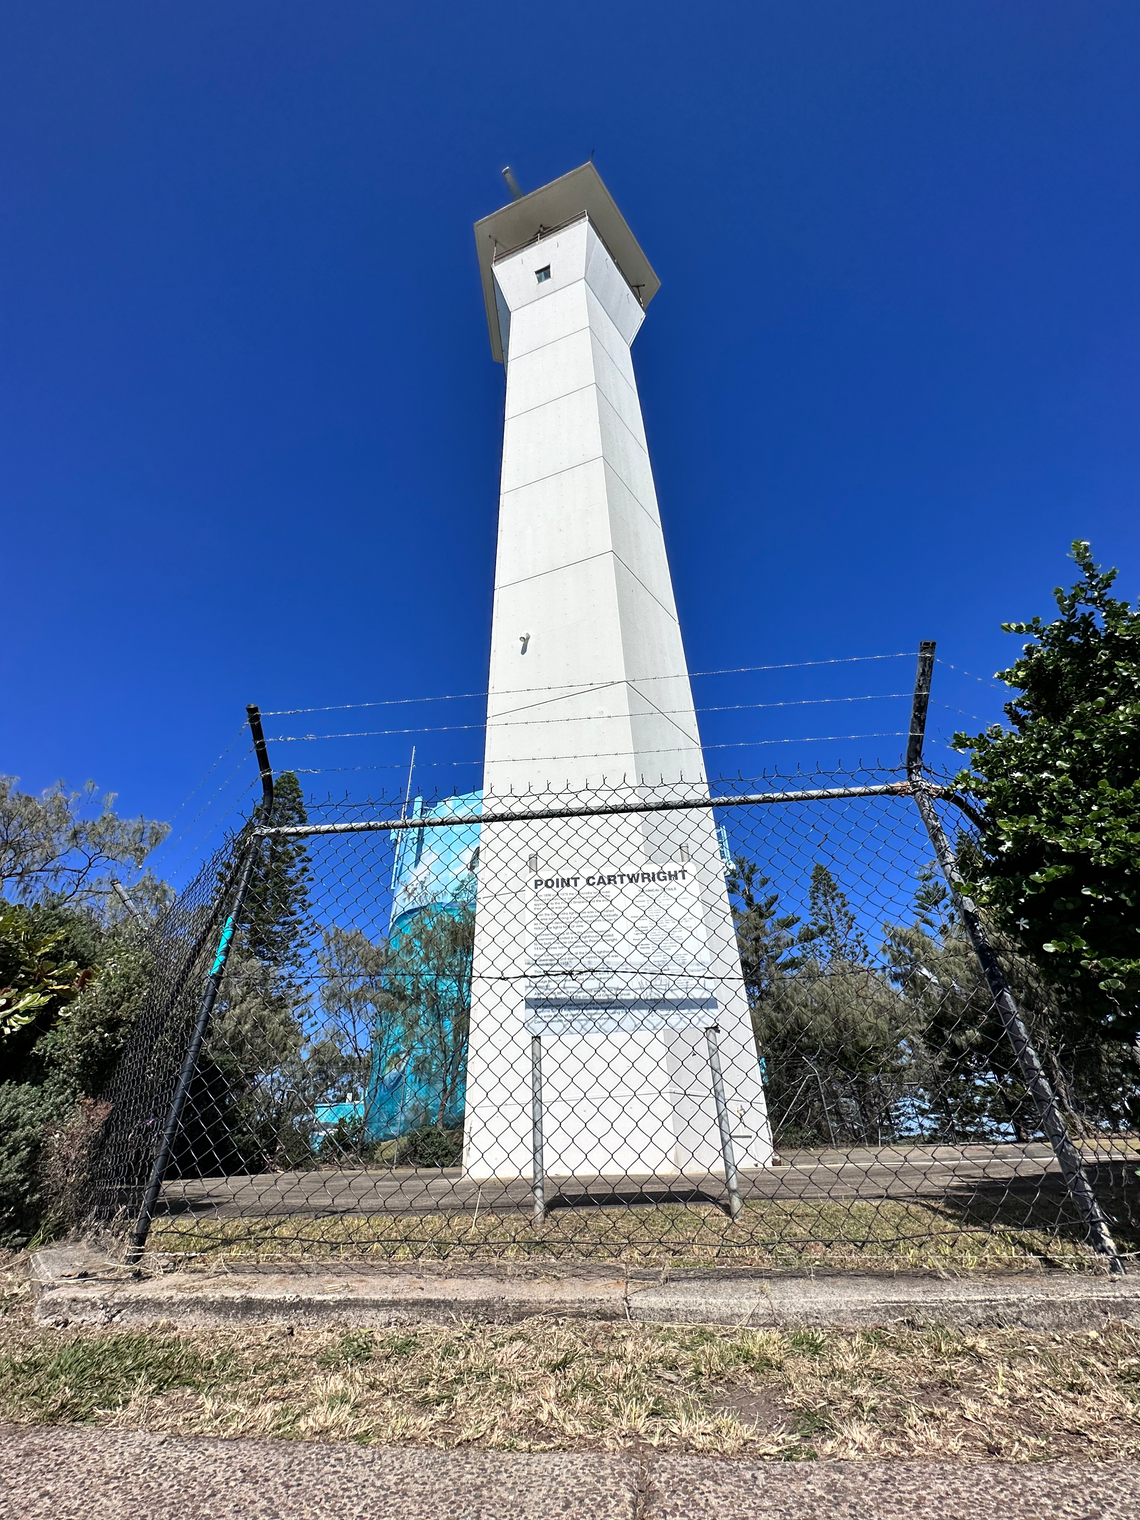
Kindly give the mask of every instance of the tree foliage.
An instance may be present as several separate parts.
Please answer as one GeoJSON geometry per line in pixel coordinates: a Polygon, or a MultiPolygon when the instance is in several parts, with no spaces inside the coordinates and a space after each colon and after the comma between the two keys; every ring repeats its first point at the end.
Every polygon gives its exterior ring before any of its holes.
{"type": "Polygon", "coordinates": [[[0,892],[19,902],[40,901],[48,898],[80,904],[107,893],[108,874],[119,868],[139,869],[147,855],[168,835],[169,825],[142,817],[125,820],[114,812],[115,793],[99,796],[94,781],[73,792],[61,781],[36,796],[16,790],[17,777],[0,777],[0,892]]]}
{"type": "Polygon", "coordinates": [[[90,976],[89,970],[81,971],[76,961],[64,958],[60,948],[66,934],[63,929],[48,930],[35,914],[22,906],[9,905],[0,907],[0,1050],[19,1030],[28,1031],[38,1020],[50,1025],[82,989],[82,979],[90,976]]]}
{"type": "MultiPolygon", "coordinates": [[[[0,778],[0,1244],[12,1245],[71,1225],[86,1202],[87,1165],[108,1110],[99,1100],[142,1001],[149,971],[149,956],[141,927],[110,892],[111,879],[138,872],[149,852],[168,834],[167,825],[143,818],[125,819],[114,813],[114,794],[99,796],[93,783],[73,792],[60,783],[36,797],[18,790],[14,777],[0,778]]],[[[166,890],[149,875],[131,885],[136,901],[155,908],[166,890]]]]}
{"type": "Polygon", "coordinates": [[[14,965],[40,1001],[29,1013],[0,1043],[0,1245],[20,1245],[30,1236],[70,1226],[86,1199],[86,1165],[108,1110],[97,1102],[120,1054],[146,989],[150,957],[143,937],[133,920],[106,927],[89,908],[14,905],[0,913],[0,962],[10,986],[14,965]]]}
{"type": "Polygon", "coordinates": [[[327,1021],[314,1045],[314,1057],[322,1046],[324,1071],[318,1101],[330,1101],[350,1090],[363,1091],[374,1063],[380,1073],[406,1053],[406,1038],[399,1014],[400,1000],[393,996],[387,985],[389,950],[386,939],[371,940],[363,930],[325,927],[317,960],[320,983],[319,1005],[327,1021]]]}
{"type": "Polygon", "coordinates": [[[983,804],[983,825],[971,889],[1005,932],[1014,937],[1062,995],[1075,1035],[1135,1041],[1140,1033],[1140,611],[1109,594],[1117,571],[1100,572],[1085,541],[1076,541],[1071,552],[1083,575],[1070,590],[1055,589],[1058,618],[1003,624],[1005,631],[1030,637],[1019,658],[997,676],[1019,694],[1004,707],[1010,727],[993,726],[977,736],[956,735],[956,747],[971,750],[971,767],[958,778],[983,804]]]}
{"type": "MultiPolygon", "coordinates": [[[[262,845],[252,875],[241,921],[247,952],[281,973],[299,973],[313,935],[309,894],[312,872],[304,839],[273,836],[262,845]]],[[[275,827],[302,825],[308,821],[301,786],[294,772],[281,773],[274,785],[273,823],[275,827]]]]}
{"type": "Polygon", "coordinates": [[[764,890],[772,885],[770,878],[762,874],[757,863],[739,854],[734,859],[727,881],[743,977],[751,1006],[755,1009],[785,976],[798,969],[803,960],[794,951],[811,936],[797,915],[778,913],[779,893],[764,890]]]}
{"type": "MultiPolygon", "coordinates": [[[[305,1034],[310,1010],[306,980],[314,933],[309,895],[311,868],[304,840],[274,836],[251,844],[255,852],[251,875],[230,947],[225,971],[189,1092],[173,1157],[174,1171],[185,1176],[263,1171],[312,1161],[307,1138],[315,1103],[321,1101],[306,1059],[314,1047],[305,1034]]],[[[303,825],[308,819],[297,775],[287,771],[275,779],[272,823],[276,826],[303,825]]],[[[222,914],[227,913],[255,819],[250,821],[217,876],[214,892],[222,914]]],[[[184,1007],[187,1019],[197,1014],[193,995],[184,1007]]],[[[321,1057],[327,1067],[327,1041],[321,1057]]]]}
{"type": "Polygon", "coordinates": [[[856,916],[830,869],[818,861],[812,869],[808,891],[809,921],[778,912],[778,895],[762,890],[770,884],[749,861],[738,859],[729,885],[758,1046],[764,1061],[770,1105],[785,1144],[877,1143],[894,1135],[895,1111],[907,1084],[914,1013],[874,961],[856,916]]]}
{"type": "MultiPolygon", "coordinates": [[[[1025,1141],[1040,1137],[1039,1114],[1022,1078],[1009,1037],[951,897],[933,862],[918,875],[912,921],[871,924],[859,917],[830,869],[817,861],[806,884],[807,918],[781,911],[780,896],[754,862],[740,858],[729,881],[742,966],[776,1141],[785,1148],[899,1143],[1025,1141]]],[[[1008,981],[1054,1091],[1075,1130],[1091,1134],[1133,1126],[1140,1108],[1140,1079],[1126,1045],[1089,1036],[1069,1015],[1064,998],[1013,940],[999,934],[995,938],[1008,981]]]]}
{"type": "Polygon", "coordinates": [[[890,976],[913,1011],[915,1079],[920,1089],[920,1117],[928,1134],[944,1140],[985,1140],[1008,1127],[1018,1141],[1027,1139],[1024,1093],[1017,1076],[1013,1054],[984,976],[945,885],[932,868],[923,873],[915,897],[914,922],[887,926],[886,947],[890,976]]]}
{"type": "MultiPolygon", "coordinates": [[[[915,1008],[921,1040],[923,1109],[929,1132],[948,1139],[987,1139],[1007,1128],[1021,1142],[1037,1130],[1037,1111],[1025,1087],[1006,1030],[946,886],[931,867],[921,878],[915,900],[915,920],[909,925],[887,925],[886,947],[892,978],[915,1008]]],[[[1056,990],[1013,940],[998,935],[997,946],[1006,978],[1052,1087],[1076,1129],[1091,1131],[1129,1127],[1135,1120],[1138,1075],[1125,1046],[1089,1037],[1074,1025],[1056,990]]]]}

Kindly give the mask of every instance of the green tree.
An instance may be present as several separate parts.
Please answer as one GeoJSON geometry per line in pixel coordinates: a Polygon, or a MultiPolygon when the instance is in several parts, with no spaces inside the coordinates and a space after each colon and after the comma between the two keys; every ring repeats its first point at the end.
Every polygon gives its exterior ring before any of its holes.
{"type": "Polygon", "coordinates": [[[807,947],[797,973],[785,981],[773,1002],[764,1032],[769,1047],[782,1046],[789,1081],[795,1078],[798,1095],[788,1110],[800,1127],[811,1126],[821,1139],[867,1144],[894,1140],[901,1122],[900,1105],[909,1097],[915,1078],[913,1009],[892,987],[873,957],[847,898],[827,866],[815,864],[809,886],[809,917],[802,940],[807,947]]]}
{"type": "Polygon", "coordinates": [[[0,911],[0,963],[8,988],[24,986],[23,1010],[0,1045],[0,1245],[20,1245],[30,1237],[73,1226],[89,1203],[88,1165],[109,1109],[98,1101],[114,1067],[145,993],[150,960],[143,934],[133,920],[105,927],[91,910],[55,905],[15,905],[0,911]],[[38,1006],[29,1008],[28,990],[38,1006]]]}
{"type": "Polygon", "coordinates": [[[759,1007],[781,981],[802,965],[802,959],[795,954],[796,948],[811,940],[812,933],[795,914],[782,914],[778,911],[779,893],[766,891],[772,880],[761,873],[757,863],[739,855],[734,858],[727,882],[744,983],[754,1018],[759,1007]]]}
{"type": "MultiPolygon", "coordinates": [[[[887,926],[887,944],[892,979],[914,1006],[925,1052],[923,1111],[933,1134],[950,1140],[995,1139],[1012,1130],[1014,1139],[1024,1142],[1040,1132],[1037,1109],[1024,1088],[1008,1035],[945,884],[932,865],[921,875],[912,924],[887,926]]],[[[1137,1093],[1136,1072],[1120,1042],[1074,1038],[1074,1027],[1056,990],[1014,942],[998,934],[997,947],[1008,982],[1053,1087],[1077,1130],[1128,1126],[1137,1093]]],[[[962,841],[960,858],[970,860],[970,845],[962,841]]]]}
{"type": "Polygon", "coordinates": [[[19,791],[14,777],[0,777],[0,1243],[11,1245],[76,1224],[90,1202],[89,1164],[109,1111],[100,1099],[142,1002],[151,965],[142,927],[112,893],[112,881],[129,878],[133,900],[147,912],[156,911],[170,894],[149,872],[139,878],[146,856],[168,833],[168,825],[144,818],[124,819],[114,811],[114,794],[99,795],[93,782],[74,792],[61,782],[36,796],[19,791]]]}
{"type": "MultiPolygon", "coordinates": [[[[191,1087],[173,1159],[173,1174],[188,1176],[262,1171],[312,1160],[306,1128],[312,1109],[310,1085],[304,1078],[305,1021],[309,1006],[305,981],[312,950],[313,929],[309,893],[312,871],[304,839],[274,836],[255,845],[254,866],[223,979],[191,1087]]],[[[297,775],[287,771],[275,779],[272,823],[276,826],[304,825],[308,817],[297,775]]],[[[217,891],[225,896],[233,890],[232,861],[218,876],[217,891]]],[[[244,847],[246,835],[234,843],[238,855],[244,847]]]]}
{"type": "Polygon", "coordinates": [[[89,978],[89,970],[81,972],[77,961],[64,958],[61,943],[66,937],[62,928],[50,929],[43,924],[42,917],[22,906],[0,905],[0,1057],[0,1071],[14,1059],[13,1037],[22,1032],[21,1043],[26,1051],[38,1035],[53,1025],[82,988],[82,978],[89,978]]]}
{"type": "Polygon", "coordinates": [[[16,790],[17,777],[0,777],[0,892],[10,899],[21,902],[53,900],[78,904],[105,899],[113,873],[140,868],[145,858],[169,834],[169,825],[142,817],[127,820],[114,813],[115,793],[99,797],[94,781],[72,792],[60,781],[37,796],[16,790]]]}
{"type": "MultiPolygon", "coordinates": [[[[317,958],[320,983],[319,1003],[326,1021],[308,1054],[308,1063],[320,1072],[319,1090],[313,1102],[335,1101],[350,1091],[365,1092],[372,1067],[381,1075],[408,1053],[402,1000],[388,986],[389,948],[387,940],[372,941],[362,930],[329,926],[322,931],[322,946],[317,958]]],[[[369,1116],[364,1114],[361,1133],[367,1133],[369,1116]]]]}
{"type": "Polygon", "coordinates": [[[765,1087],[778,1140],[786,1146],[873,1142],[893,1136],[899,1105],[914,1074],[913,1012],[875,963],[856,915],[832,873],[820,862],[814,866],[809,884],[809,920],[804,924],[796,914],[780,913],[778,895],[753,861],[738,857],[729,884],[745,983],[765,1075],[765,1087]]]}
{"type": "Polygon", "coordinates": [[[63,1117],[57,1099],[39,1084],[4,1082],[0,1084],[0,1248],[18,1249],[37,1235],[45,1214],[46,1199],[42,1171],[44,1145],[49,1125],[63,1117]]]}
{"type": "Polygon", "coordinates": [[[920,1111],[926,1138],[956,1142],[997,1139],[1011,1128],[1015,1139],[1025,1141],[1034,1125],[1005,1031],[980,967],[944,884],[930,867],[922,873],[915,899],[914,922],[887,926],[887,948],[891,978],[912,1007],[922,1050],[920,1111]]]}
{"type": "Polygon", "coordinates": [[[294,1121],[303,1117],[303,1094],[298,1092],[297,1069],[304,1042],[302,996],[294,982],[249,952],[243,936],[234,946],[193,1080],[175,1156],[175,1174],[194,1176],[268,1171],[298,1160],[294,1121]]]}
{"type": "MultiPolygon", "coordinates": [[[[312,873],[305,839],[274,836],[260,846],[240,923],[245,932],[246,952],[282,973],[298,975],[304,964],[313,934],[309,895],[312,873]]],[[[276,827],[304,825],[308,820],[301,787],[295,773],[285,772],[275,779],[272,823],[276,827]]]]}
{"type": "Polygon", "coordinates": [[[1055,589],[1058,618],[1003,624],[1005,631],[1030,637],[1019,658],[997,676],[1019,694],[1004,707],[1010,727],[994,726],[976,736],[955,735],[956,747],[971,750],[970,767],[957,780],[982,802],[982,825],[970,888],[1005,933],[1017,941],[1061,995],[1072,1040],[1104,1039],[1135,1043],[1140,1035],[1140,611],[1109,594],[1117,571],[1100,572],[1085,541],[1075,541],[1071,550],[1083,576],[1069,591],[1055,589]]]}

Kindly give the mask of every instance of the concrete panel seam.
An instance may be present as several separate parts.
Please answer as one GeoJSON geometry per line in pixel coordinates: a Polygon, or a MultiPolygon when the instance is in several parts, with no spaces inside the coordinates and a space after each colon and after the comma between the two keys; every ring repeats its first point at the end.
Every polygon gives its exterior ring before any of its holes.
{"type": "Polygon", "coordinates": [[[608,409],[619,424],[625,431],[647,460],[649,459],[647,444],[636,437],[616,408],[605,395],[604,391],[600,390],[595,380],[594,387],[598,393],[600,399],[604,401],[608,409]]]}
{"type": "Polygon", "coordinates": [[[671,620],[679,625],[679,620],[675,611],[668,608],[629,566],[619,552],[611,547],[578,560],[555,566],[515,580],[496,584],[495,591],[501,591],[530,581],[561,572],[609,555],[613,558],[671,620]]]}
{"type": "Polygon", "coordinates": [[[561,334],[556,337],[536,345],[532,348],[524,350],[510,359],[512,363],[528,358],[532,355],[540,352],[547,348],[563,342],[584,332],[588,333],[593,330],[588,322],[581,327],[561,334]]]}
{"type": "Polygon", "coordinates": [[[539,410],[558,404],[569,397],[591,389],[598,390],[596,379],[592,380],[584,385],[575,387],[558,395],[520,411],[506,414],[504,421],[508,424],[539,410]]]}
{"type": "Polygon", "coordinates": [[[500,501],[505,497],[519,490],[524,490],[546,481],[596,463],[600,460],[604,460],[604,454],[600,452],[576,463],[535,478],[501,492],[500,501]]]}
{"type": "Polygon", "coordinates": [[[662,531],[661,521],[641,501],[633,488],[605,455],[604,450],[586,459],[526,482],[500,490],[500,511],[506,498],[519,492],[528,490],[545,481],[601,462],[604,468],[612,473],[615,480],[623,487],[630,499],[646,517],[658,532],[662,531]]]}
{"type": "Polygon", "coordinates": [[[666,614],[679,628],[679,620],[676,611],[668,608],[628,565],[617,550],[613,550],[614,557],[629,575],[666,614]]]}
{"type": "Polygon", "coordinates": [[[615,553],[612,548],[608,548],[591,555],[537,572],[532,575],[518,578],[512,581],[497,583],[494,589],[498,592],[547,576],[571,569],[615,553]]]}

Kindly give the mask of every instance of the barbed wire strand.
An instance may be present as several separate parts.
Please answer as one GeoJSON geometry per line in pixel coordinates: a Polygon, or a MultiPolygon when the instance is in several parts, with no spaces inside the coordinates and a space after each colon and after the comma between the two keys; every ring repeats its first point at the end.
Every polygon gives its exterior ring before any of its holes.
{"type": "MultiPolygon", "coordinates": [[[[875,733],[815,736],[798,738],[765,739],[700,745],[701,750],[710,750],[804,743],[819,743],[887,737],[907,737],[908,730],[875,733]]],[[[291,767],[297,775],[333,774],[386,769],[406,771],[406,764],[398,763],[327,767],[291,767]]],[[[500,763],[513,765],[554,763],[572,760],[581,761],[584,757],[580,755],[548,756],[511,758],[500,763]]],[[[425,762],[422,767],[417,761],[416,769],[442,768],[485,764],[483,757],[468,760],[425,762]]],[[[591,762],[595,759],[618,758],[629,753],[624,751],[599,752],[586,758],[591,762]]],[[[639,751],[641,755],[675,753],[681,746],[680,741],[678,745],[652,751],[639,751]]]]}
{"type": "MultiPolygon", "coordinates": [[[[168,820],[172,831],[175,820],[196,794],[207,782],[225,758],[248,730],[247,725],[244,721],[229,743],[218,756],[208,770],[190,791],[168,820]]],[[[158,847],[160,851],[169,847],[166,840],[158,847]]],[[[187,827],[193,827],[193,821],[187,827]]]]}
{"type": "MultiPolygon", "coordinates": [[[[693,679],[735,674],[797,669],[902,658],[915,658],[915,651],[902,651],[897,653],[847,657],[676,673],[664,675],[627,678],[631,684],[643,684],[651,681],[693,679]]],[[[300,715],[308,713],[342,711],[364,708],[483,698],[490,694],[487,690],[473,692],[299,708],[264,711],[262,717],[300,715]]],[[[498,690],[497,695],[526,695],[539,691],[601,689],[585,687],[580,682],[555,684],[545,686],[498,690]]]]}
{"type": "MultiPolygon", "coordinates": [[[[176,866],[170,869],[170,874],[176,876],[191,860],[196,858],[206,842],[220,825],[226,815],[224,813],[221,819],[213,819],[206,830],[186,852],[176,866]]],[[[228,813],[237,809],[241,801],[259,781],[259,776],[255,774],[235,796],[230,804],[228,813]]],[[[180,838],[184,839],[189,831],[189,827],[180,838]]],[[[198,819],[206,811],[205,807],[199,814],[198,819]]],[[[228,779],[233,780],[233,775],[228,779]]],[[[219,792],[212,801],[221,793],[219,792]]]]}
{"type": "Polygon", "coordinates": [[[936,655],[936,662],[946,668],[976,681],[1000,693],[1006,693],[1011,689],[1003,685],[999,685],[989,678],[980,677],[962,667],[956,666],[936,655]]]}
{"type": "MultiPolygon", "coordinates": [[[[411,735],[416,734],[481,730],[489,727],[498,730],[508,727],[530,727],[545,724],[608,720],[621,714],[568,714],[553,718],[530,718],[512,722],[505,718],[494,718],[476,723],[326,734],[276,735],[270,742],[285,743],[411,735]]],[[[701,713],[768,709],[879,700],[892,700],[911,695],[905,692],[850,697],[792,700],[788,702],[732,704],[668,710],[657,709],[641,716],[682,716],[692,713],[701,713]]]]}

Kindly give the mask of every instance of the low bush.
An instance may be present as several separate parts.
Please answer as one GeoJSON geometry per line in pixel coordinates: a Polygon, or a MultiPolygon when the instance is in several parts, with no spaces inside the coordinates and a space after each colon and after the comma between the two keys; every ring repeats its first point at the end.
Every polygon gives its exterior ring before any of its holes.
{"type": "Polygon", "coordinates": [[[406,1150],[402,1146],[400,1158],[402,1164],[423,1167],[455,1167],[461,1164],[463,1145],[463,1129],[442,1130],[434,1127],[426,1127],[405,1136],[406,1150]]]}

